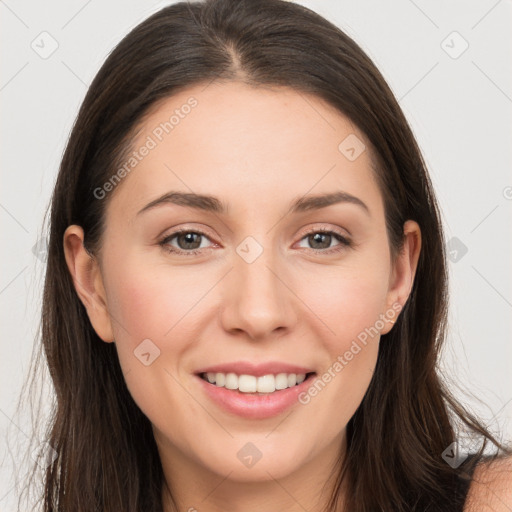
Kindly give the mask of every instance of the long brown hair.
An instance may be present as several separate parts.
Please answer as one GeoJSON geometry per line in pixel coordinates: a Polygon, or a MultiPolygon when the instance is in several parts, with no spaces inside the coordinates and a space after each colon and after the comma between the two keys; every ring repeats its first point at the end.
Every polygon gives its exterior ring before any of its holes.
{"type": "Polygon", "coordinates": [[[55,402],[48,422],[47,440],[57,456],[44,470],[43,511],[161,512],[162,468],[149,420],[138,408],[127,389],[114,345],[102,342],[93,329],[66,266],[63,247],[63,232],[72,223],[84,227],[86,248],[93,257],[101,246],[108,197],[100,201],[93,192],[104,185],[120,166],[131,149],[134,134],[156,102],[190,86],[208,82],[239,80],[251,85],[284,86],[319,97],[348,117],[368,137],[376,164],[375,172],[383,198],[390,248],[394,255],[401,249],[404,222],[411,218],[421,226],[422,248],[412,292],[393,329],[381,339],[377,364],[367,392],[347,427],[347,452],[335,475],[328,511],[339,510],[339,488],[346,477],[349,490],[346,506],[349,511],[455,511],[453,490],[460,471],[443,460],[442,454],[457,438],[456,425],[464,427],[479,442],[478,456],[482,455],[488,441],[507,453],[512,453],[454,398],[439,374],[438,361],[445,334],[447,311],[447,273],[443,233],[438,206],[421,152],[397,101],[379,71],[359,46],[340,29],[306,7],[280,0],[209,0],[197,3],[181,2],[164,8],[133,29],[109,55],[90,86],[68,140],[51,201],[48,253],[41,320],[42,347],[55,391],[55,402]]]}

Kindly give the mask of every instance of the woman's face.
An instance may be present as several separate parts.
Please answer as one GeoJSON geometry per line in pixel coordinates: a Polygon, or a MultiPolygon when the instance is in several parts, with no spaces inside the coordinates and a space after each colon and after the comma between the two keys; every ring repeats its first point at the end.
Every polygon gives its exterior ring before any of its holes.
{"type": "Polygon", "coordinates": [[[77,225],[67,229],[65,245],[69,266],[96,333],[106,342],[114,340],[130,394],[151,422],[165,469],[179,481],[181,472],[228,478],[240,482],[284,478],[300,471],[317,474],[335,459],[344,442],[346,425],[364,397],[376,364],[380,335],[390,331],[410,291],[420,245],[417,224],[406,222],[406,243],[394,266],[391,261],[382,198],[372,172],[368,141],[350,121],[317,98],[285,88],[260,89],[234,82],[195,86],[163,101],[146,120],[133,145],[134,159],[108,184],[95,192],[98,201],[110,199],[99,265],[89,259],[78,240],[83,236],[77,225]],[[284,387],[314,371],[301,385],[269,392],[273,386],[284,387]],[[210,377],[225,387],[204,381],[197,373],[210,370],[210,377]],[[267,393],[250,393],[254,384],[267,393]],[[238,385],[249,392],[226,388],[238,385]]]}

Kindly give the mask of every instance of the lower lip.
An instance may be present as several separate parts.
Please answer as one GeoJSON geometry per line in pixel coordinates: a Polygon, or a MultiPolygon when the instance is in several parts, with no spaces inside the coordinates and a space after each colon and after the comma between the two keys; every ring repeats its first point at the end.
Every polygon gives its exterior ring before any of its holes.
{"type": "Polygon", "coordinates": [[[275,416],[283,412],[298,402],[298,395],[308,389],[316,374],[312,374],[300,384],[292,387],[266,394],[247,393],[243,393],[237,390],[229,390],[224,387],[219,387],[204,380],[198,374],[196,376],[205,392],[209,398],[226,411],[241,417],[252,419],[263,419],[275,416]]]}

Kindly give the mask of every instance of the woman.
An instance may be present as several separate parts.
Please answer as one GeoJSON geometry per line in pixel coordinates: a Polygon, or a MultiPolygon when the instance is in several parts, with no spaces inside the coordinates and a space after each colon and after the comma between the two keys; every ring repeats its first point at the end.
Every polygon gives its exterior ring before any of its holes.
{"type": "Polygon", "coordinates": [[[42,321],[42,340],[58,401],[48,441],[57,454],[45,470],[44,510],[203,511],[231,510],[402,511],[508,510],[512,505],[510,451],[457,403],[436,372],[446,324],[447,280],[443,236],[436,200],[422,156],[399,105],[379,72],[359,47],[339,29],[305,7],[278,0],[250,1],[212,0],[201,3],[177,3],[161,10],[135,28],[112,52],[90,86],[68,142],[52,199],[49,249],[42,321]],[[457,449],[464,428],[476,443],[470,458],[457,449]],[[489,440],[502,452],[485,461],[484,449],[489,440]]]}

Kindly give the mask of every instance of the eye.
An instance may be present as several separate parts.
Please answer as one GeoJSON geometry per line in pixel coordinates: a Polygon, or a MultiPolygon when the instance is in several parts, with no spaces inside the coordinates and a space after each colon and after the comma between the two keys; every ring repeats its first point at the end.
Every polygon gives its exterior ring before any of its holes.
{"type": "MultiPolygon", "coordinates": [[[[158,242],[160,246],[170,253],[189,256],[200,254],[202,250],[210,248],[204,246],[201,239],[210,239],[204,232],[187,229],[180,229],[168,235],[158,242]],[[171,242],[176,241],[177,247],[171,242]]],[[[352,241],[340,233],[335,231],[321,228],[317,228],[309,231],[301,240],[305,240],[313,247],[305,248],[315,252],[320,252],[325,254],[336,253],[352,246],[352,241]],[[335,241],[339,243],[333,247],[331,244],[335,241]]]]}
{"type": "Polygon", "coordinates": [[[185,229],[180,229],[164,237],[158,244],[171,253],[187,255],[192,255],[199,254],[205,247],[202,243],[201,238],[208,238],[206,234],[200,231],[196,231],[185,229]],[[170,243],[176,238],[177,247],[170,243]]]}
{"type": "Polygon", "coordinates": [[[340,233],[335,231],[321,228],[316,228],[309,231],[300,241],[304,240],[312,246],[306,249],[329,254],[330,253],[340,252],[346,248],[352,246],[352,241],[340,233]],[[339,243],[333,247],[331,245],[332,241],[337,241],[339,243]]]}

